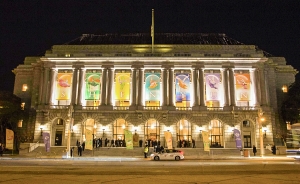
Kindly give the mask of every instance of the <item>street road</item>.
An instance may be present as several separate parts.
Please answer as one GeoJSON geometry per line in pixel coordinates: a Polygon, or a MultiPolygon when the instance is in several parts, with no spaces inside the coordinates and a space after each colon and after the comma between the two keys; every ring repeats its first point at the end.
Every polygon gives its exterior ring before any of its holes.
{"type": "Polygon", "coordinates": [[[75,160],[63,159],[23,159],[4,159],[0,160],[0,183],[11,184],[20,183],[24,184],[29,183],[62,183],[66,184],[71,183],[100,183],[104,184],[151,183],[168,184],[166,183],[179,184],[225,183],[261,183],[268,184],[285,183],[290,184],[295,183],[300,184],[300,162],[291,159],[281,160],[266,160],[262,159],[254,160],[193,160],[171,161],[152,161],[139,158],[116,158],[94,159],[79,159],[75,160]]]}

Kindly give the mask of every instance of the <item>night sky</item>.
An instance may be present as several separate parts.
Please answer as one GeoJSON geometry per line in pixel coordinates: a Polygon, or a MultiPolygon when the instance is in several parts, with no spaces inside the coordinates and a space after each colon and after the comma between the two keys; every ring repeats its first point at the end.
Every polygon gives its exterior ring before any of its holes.
{"type": "Polygon", "coordinates": [[[71,1],[63,0],[57,1],[35,0],[1,0],[0,7],[1,50],[0,55],[0,90],[13,91],[14,75],[11,71],[24,61],[25,56],[42,56],[53,45],[66,43],[84,34],[123,33],[150,33],[151,19],[151,10],[155,8],[155,32],[160,33],[224,33],[230,37],[246,44],[256,45],[260,48],[275,56],[286,57],[287,63],[300,71],[300,0],[261,0],[257,1],[245,0],[187,0],[167,1],[159,0],[155,1],[147,0],[115,0],[89,1],[85,0],[71,1]]]}

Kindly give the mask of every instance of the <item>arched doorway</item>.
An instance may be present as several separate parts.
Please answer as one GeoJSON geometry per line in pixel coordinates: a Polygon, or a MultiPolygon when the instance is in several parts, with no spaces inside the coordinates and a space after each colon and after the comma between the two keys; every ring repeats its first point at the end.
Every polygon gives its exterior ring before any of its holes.
{"type": "Polygon", "coordinates": [[[52,125],[53,125],[52,127],[52,131],[51,146],[62,146],[64,142],[65,138],[65,121],[63,119],[59,118],[58,118],[56,119],[55,119],[52,125]]]}
{"type": "Polygon", "coordinates": [[[210,131],[211,144],[210,147],[213,148],[222,148],[224,147],[223,143],[224,145],[223,132],[223,124],[218,120],[212,120],[210,123],[209,127],[210,131]]]}
{"type": "Polygon", "coordinates": [[[191,140],[192,142],[191,132],[192,128],[191,127],[191,123],[186,120],[183,119],[178,122],[176,127],[177,137],[177,147],[191,147],[192,145],[191,140]]]}
{"type": "Polygon", "coordinates": [[[160,141],[160,129],[159,122],[157,120],[153,119],[149,119],[145,124],[145,140],[149,141],[148,142],[148,145],[151,146],[152,146],[153,141],[154,142],[156,142],[160,141]]]}
{"type": "Polygon", "coordinates": [[[242,123],[241,127],[242,127],[243,144],[244,148],[252,148],[252,146],[254,143],[255,142],[253,134],[256,134],[252,131],[254,130],[254,126],[252,122],[248,120],[244,120],[242,123]]]}
{"type": "MultiPolygon", "coordinates": [[[[125,138],[124,130],[128,130],[128,123],[124,120],[126,119],[118,119],[114,122],[113,127],[113,139],[116,141],[118,141],[122,140],[122,142],[125,138]]],[[[117,144],[116,146],[118,146],[117,144]]]]}
{"type": "Polygon", "coordinates": [[[86,134],[87,130],[90,130],[92,132],[93,138],[93,139],[96,137],[94,137],[96,133],[96,123],[94,119],[89,119],[91,118],[87,119],[83,125],[82,132],[82,140],[81,140],[82,142],[86,141],[86,134]]]}

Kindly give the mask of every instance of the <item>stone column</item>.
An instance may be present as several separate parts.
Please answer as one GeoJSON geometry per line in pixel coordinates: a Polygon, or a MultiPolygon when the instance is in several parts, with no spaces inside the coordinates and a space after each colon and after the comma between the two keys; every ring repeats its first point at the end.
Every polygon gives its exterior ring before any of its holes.
{"type": "Polygon", "coordinates": [[[204,87],[204,70],[205,69],[201,68],[199,70],[199,85],[200,101],[200,105],[201,107],[205,107],[206,105],[205,106],[205,101],[204,96],[205,98],[204,92],[205,94],[204,87]]]}
{"type": "Polygon", "coordinates": [[[131,104],[129,105],[134,106],[136,106],[136,96],[137,98],[136,91],[137,89],[136,88],[137,84],[136,86],[137,79],[136,81],[136,68],[132,68],[132,72],[131,85],[131,104]]]}
{"type": "Polygon", "coordinates": [[[143,106],[143,96],[144,80],[144,71],[141,67],[139,70],[139,75],[138,90],[138,106],[143,106]]]}
{"type": "Polygon", "coordinates": [[[72,87],[72,93],[71,104],[73,105],[75,104],[77,100],[76,101],[77,95],[77,83],[78,79],[77,81],[78,73],[78,68],[76,68],[73,70],[73,74],[72,87]]]}
{"type": "Polygon", "coordinates": [[[259,70],[260,80],[260,86],[261,92],[260,90],[261,94],[261,106],[265,106],[266,104],[266,88],[265,84],[266,86],[265,79],[265,75],[264,68],[263,68],[259,70]]]}
{"type": "Polygon", "coordinates": [[[46,101],[48,93],[48,89],[49,73],[49,68],[47,67],[45,67],[44,71],[44,75],[43,80],[44,78],[43,85],[43,89],[42,100],[42,104],[46,104],[47,103],[47,99],[46,101]]]}
{"type": "Polygon", "coordinates": [[[107,105],[112,106],[113,106],[112,99],[113,88],[114,76],[114,70],[115,69],[112,68],[108,69],[108,87],[107,92],[108,90],[107,97],[107,105]]]}
{"type": "Polygon", "coordinates": [[[84,68],[80,68],[79,75],[79,81],[78,94],[77,105],[82,105],[82,95],[83,85],[85,73],[85,69],[84,68]]]}
{"type": "Polygon", "coordinates": [[[39,90],[38,103],[38,104],[42,104],[43,102],[43,89],[44,75],[44,69],[42,68],[40,68],[41,73],[40,74],[39,90]]]}
{"type": "Polygon", "coordinates": [[[54,97],[53,98],[55,86],[55,81],[57,74],[56,70],[54,69],[56,68],[52,68],[51,71],[51,75],[50,90],[50,94],[48,99],[48,103],[51,105],[54,105],[53,101],[54,97]]]}
{"type": "Polygon", "coordinates": [[[167,106],[168,100],[168,94],[167,89],[168,91],[168,80],[167,69],[165,68],[163,69],[162,70],[162,80],[163,78],[162,87],[162,95],[163,99],[162,100],[162,106],[167,106]]]}
{"type": "Polygon", "coordinates": [[[255,70],[257,69],[250,69],[249,72],[250,72],[251,88],[251,94],[254,94],[252,95],[251,96],[251,101],[252,99],[254,103],[253,104],[254,106],[258,106],[259,102],[258,104],[257,95],[257,84],[256,86],[257,80],[256,81],[255,70]]]}
{"type": "Polygon", "coordinates": [[[198,84],[197,86],[198,76],[197,70],[198,69],[194,68],[193,67],[192,72],[193,87],[193,91],[194,93],[193,98],[194,102],[192,106],[195,107],[193,106],[198,106],[198,97],[199,99],[198,94],[198,84]]]}
{"type": "Polygon", "coordinates": [[[101,106],[107,105],[106,104],[106,88],[107,74],[107,70],[105,67],[102,71],[102,80],[101,85],[102,83],[101,90],[101,106]]]}
{"type": "Polygon", "coordinates": [[[174,69],[169,69],[169,106],[175,106],[174,101],[174,69]]]}
{"type": "Polygon", "coordinates": [[[229,88],[230,92],[230,106],[236,106],[235,99],[235,87],[234,83],[235,85],[234,76],[234,69],[232,68],[230,69],[229,70],[229,82],[230,90],[229,88]]]}
{"type": "Polygon", "coordinates": [[[223,83],[224,93],[224,98],[223,96],[224,100],[224,106],[229,106],[229,98],[228,83],[228,69],[224,68],[225,69],[221,69],[223,78],[223,82],[221,83],[223,83]]]}

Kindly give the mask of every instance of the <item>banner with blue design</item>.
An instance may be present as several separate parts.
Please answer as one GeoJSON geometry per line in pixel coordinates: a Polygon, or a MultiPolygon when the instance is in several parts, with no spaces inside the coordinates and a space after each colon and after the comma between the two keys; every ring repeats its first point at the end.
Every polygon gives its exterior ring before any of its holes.
{"type": "Polygon", "coordinates": [[[45,146],[45,148],[46,152],[50,152],[50,134],[47,132],[43,132],[42,135],[45,146]]]}
{"type": "Polygon", "coordinates": [[[242,149],[242,143],[240,131],[238,129],[234,129],[233,131],[236,143],[236,147],[239,149],[242,149]]]}

